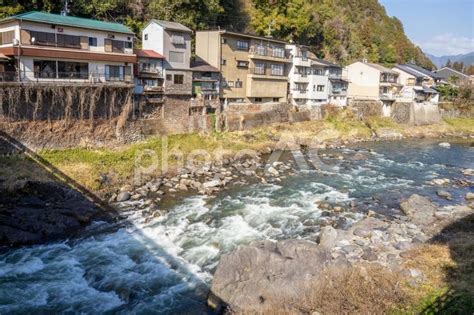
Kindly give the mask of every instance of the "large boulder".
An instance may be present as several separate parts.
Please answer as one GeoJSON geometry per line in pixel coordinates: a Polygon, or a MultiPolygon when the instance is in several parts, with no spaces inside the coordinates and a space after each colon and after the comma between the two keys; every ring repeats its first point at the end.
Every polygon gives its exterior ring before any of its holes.
{"type": "Polygon", "coordinates": [[[403,213],[408,216],[411,222],[419,226],[427,226],[431,224],[437,220],[434,215],[438,208],[427,198],[416,194],[412,194],[408,199],[404,200],[400,203],[400,207],[403,213]]]}
{"type": "Polygon", "coordinates": [[[314,243],[301,240],[286,240],[278,242],[264,241],[255,242],[247,246],[242,246],[230,253],[222,256],[214,276],[208,301],[209,306],[222,310],[225,306],[229,311],[247,313],[251,312],[258,313],[268,311],[272,306],[281,305],[282,301],[295,300],[311,285],[318,281],[324,268],[326,262],[330,259],[329,254],[326,250],[314,243]]]}

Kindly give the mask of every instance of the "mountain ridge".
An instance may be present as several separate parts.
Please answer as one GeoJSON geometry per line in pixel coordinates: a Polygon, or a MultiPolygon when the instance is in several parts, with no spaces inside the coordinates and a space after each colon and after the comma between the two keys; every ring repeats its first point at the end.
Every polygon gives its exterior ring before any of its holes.
{"type": "Polygon", "coordinates": [[[474,65],[474,51],[465,54],[449,55],[437,56],[427,53],[424,54],[439,68],[444,67],[449,60],[452,62],[463,62],[465,66],[474,65]]]}

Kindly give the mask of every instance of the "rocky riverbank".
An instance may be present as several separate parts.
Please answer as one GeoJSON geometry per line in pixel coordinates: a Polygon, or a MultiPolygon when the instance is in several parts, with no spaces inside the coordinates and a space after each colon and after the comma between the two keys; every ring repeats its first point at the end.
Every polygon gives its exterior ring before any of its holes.
{"type": "Polygon", "coordinates": [[[433,203],[427,198],[416,194],[401,202],[400,207],[405,215],[391,220],[381,217],[368,216],[346,229],[336,229],[331,226],[322,227],[318,238],[313,241],[287,240],[277,242],[260,241],[244,246],[222,257],[214,275],[208,302],[211,307],[233,313],[262,313],[283,310],[291,313],[300,312],[308,308],[308,297],[317,300],[323,297],[314,295],[329,278],[335,275],[328,270],[334,269],[343,272],[364,264],[371,264],[384,268],[379,270],[397,273],[412,286],[417,286],[423,283],[425,276],[421,270],[414,268],[409,268],[404,265],[404,259],[412,249],[427,241],[451,223],[474,212],[474,196],[470,192],[465,196],[467,204],[441,207],[433,203]]]}
{"type": "Polygon", "coordinates": [[[0,248],[16,247],[26,245],[44,243],[76,236],[80,234],[84,236],[84,231],[91,222],[99,220],[112,222],[113,218],[112,213],[105,210],[77,191],[67,186],[52,181],[48,182],[25,181],[13,187],[1,187],[0,192],[2,199],[0,205],[0,248]]]}

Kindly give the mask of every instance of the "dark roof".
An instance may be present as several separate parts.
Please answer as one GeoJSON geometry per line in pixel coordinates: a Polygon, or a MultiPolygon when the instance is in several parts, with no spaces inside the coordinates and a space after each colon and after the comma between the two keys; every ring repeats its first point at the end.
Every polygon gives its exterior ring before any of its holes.
{"type": "Polygon", "coordinates": [[[173,30],[178,31],[192,33],[193,31],[187,27],[182,24],[177,22],[168,21],[153,19],[147,24],[147,26],[152,22],[153,22],[161,26],[165,29],[173,30]]]}
{"type": "Polygon", "coordinates": [[[196,31],[199,32],[218,32],[222,34],[227,34],[236,36],[247,37],[257,39],[270,41],[282,44],[287,44],[289,43],[285,41],[280,39],[276,39],[272,37],[269,37],[245,33],[236,32],[224,30],[203,30],[201,31],[196,31]]]}
{"type": "Polygon", "coordinates": [[[138,50],[134,50],[134,52],[137,56],[138,57],[146,58],[165,59],[165,57],[153,50],[152,50],[136,49],[138,50]]]}
{"type": "Polygon", "coordinates": [[[192,61],[191,62],[191,70],[197,72],[219,72],[221,71],[217,68],[211,65],[203,60],[194,60],[192,61]]]}
{"type": "Polygon", "coordinates": [[[108,22],[84,18],[70,16],[66,16],[44,12],[32,11],[16,15],[0,20],[0,23],[7,22],[13,20],[19,20],[51,24],[74,27],[98,30],[106,31],[129,34],[134,36],[134,34],[129,28],[122,24],[118,23],[108,22]]]}
{"type": "Polygon", "coordinates": [[[455,75],[463,77],[469,79],[470,77],[470,76],[461,72],[456,70],[449,67],[444,67],[440,69],[433,71],[439,76],[445,78],[447,77],[447,74],[444,73],[448,72],[452,73],[455,75]]]}
{"type": "Polygon", "coordinates": [[[394,66],[394,67],[403,71],[407,73],[416,77],[417,78],[422,78],[425,76],[419,72],[415,71],[411,68],[404,65],[400,65],[398,64],[394,66]]]}
{"type": "Polygon", "coordinates": [[[441,79],[441,77],[433,72],[431,71],[411,63],[409,64],[405,64],[401,65],[412,69],[421,73],[426,76],[430,77],[434,79],[441,79]]]}

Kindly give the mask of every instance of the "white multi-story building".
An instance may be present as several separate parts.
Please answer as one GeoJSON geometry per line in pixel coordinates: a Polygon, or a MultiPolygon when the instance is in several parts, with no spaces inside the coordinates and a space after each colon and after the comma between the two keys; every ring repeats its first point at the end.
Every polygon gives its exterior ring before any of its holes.
{"type": "Polygon", "coordinates": [[[292,104],[297,106],[306,105],[310,106],[328,104],[334,104],[340,106],[346,106],[346,101],[347,83],[342,77],[342,68],[339,66],[326,61],[317,59],[309,52],[308,48],[304,46],[291,44],[286,47],[290,52],[292,59],[292,63],[289,75],[289,82],[292,104]]]}
{"type": "Polygon", "coordinates": [[[110,82],[117,83],[122,82],[131,83],[133,79],[132,67],[136,59],[133,49],[134,33],[125,26],[121,24],[41,12],[29,12],[0,20],[0,53],[5,57],[0,63],[0,81],[18,81],[27,82],[60,81],[105,83],[110,82]]]}

